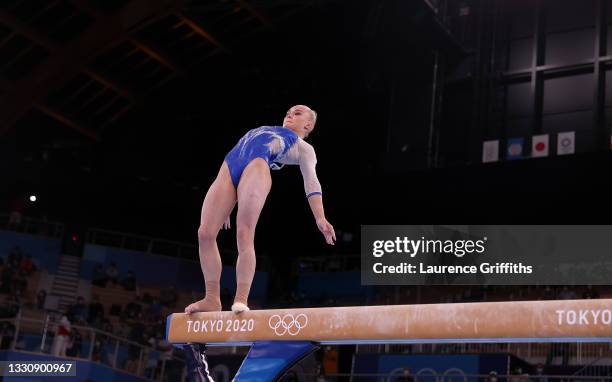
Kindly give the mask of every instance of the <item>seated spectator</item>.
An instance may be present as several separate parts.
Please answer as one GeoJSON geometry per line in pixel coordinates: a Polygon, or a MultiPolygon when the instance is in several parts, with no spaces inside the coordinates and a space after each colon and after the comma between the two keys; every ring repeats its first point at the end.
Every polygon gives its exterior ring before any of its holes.
{"type": "Polygon", "coordinates": [[[135,291],[136,289],[136,279],[132,271],[128,271],[126,278],[121,281],[121,284],[126,290],[131,291],[135,291]]]}
{"type": "Polygon", "coordinates": [[[26,256],[21,262],[19,268],[20,271],[27,276],[31,275],[36,269],[36,268],[31,257],[32,256],[26,256]]]}
{"type": "Polygon", "coordinates": [[[69,307],[68,311],[68,315],[70,320],[78,325],[85,323],[88,316],[88,310],[86,305],[82,296],[78,296],[75,304],[69,307]]]}
{"type": "Polygon", "coordinates": [[[107,340],[105,335],[98,334],[97,336],[96,334],[95,341],[93,347],[92,356],[91,360],[95,362],[103,362],[106,360],[105,347],[107,340]]]}
{"type": "Polygon", "coordinates": [[[137,319],[139,315],[142,311],[142,306],[135,300],[132,301],[126,305],[124,312],[124,318],[129,320],[133,320],[137,319]]]}
{"type": "Polygon", "coordinates": [[[96,264],[93,270],[92,277],[92,284],[101,287],[105,287],[107,283],[107,278],[105,273],[101,264],[96,264]]]}
{"type": "Polygon", "coordinates": [[[113,285],[117,285],[118,279],[119,272],[114,262],[108,266],[106,270],[106,274],[107,280],[111,282],[113,285]]]}
{"type": "Polygon", "coordinates": [[[104,307],[99,303],[97,295],[92,298],[92,301],[89,306],[89,315],[87,321],[92,325],[97,322],[101,322],[104,316],[104,307]]]}
{"type": "Polygon", "coordinates": [[[38,293],[36,299],[36,303],[37,307],[39,310],[43,310],[45,306],[45,304],[47,293],[44,289],[41,289],[38,293]]]}

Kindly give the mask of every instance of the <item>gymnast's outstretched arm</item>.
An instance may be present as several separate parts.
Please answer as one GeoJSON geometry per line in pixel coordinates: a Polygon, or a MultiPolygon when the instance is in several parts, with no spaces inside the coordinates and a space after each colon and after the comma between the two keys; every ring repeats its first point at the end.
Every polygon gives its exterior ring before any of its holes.
{"type": "Polygon", "coordinates": [[[300,139],[299,144],[299,165],[303,177],[305,190],[311,210],[314,216],[318,228],[324,236],[327,243],[333,246],[336,239],[333,226],[328,222],[325,216],[323,204],[321,187],[316,174],[316,166],[317,160],[314,148],[309,144],[300,139]]]}

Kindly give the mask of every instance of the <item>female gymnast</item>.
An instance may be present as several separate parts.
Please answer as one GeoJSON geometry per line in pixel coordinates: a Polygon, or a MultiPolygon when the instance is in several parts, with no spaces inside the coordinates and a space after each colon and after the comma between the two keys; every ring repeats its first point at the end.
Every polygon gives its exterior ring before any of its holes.
{"type": "Polygon", "coordinates": [[[318,228],[324,236],[327,243],[333,245],[336,239],[333,227],[325,218],[320,184],[315,172],[316,158],[314,148],[303,139],[314,129],[317,113],[305,105],[297,105],[290,108],[284,119],[282,127],[264,126],[248,131],[227,155],[214,182],[210,187],[204,199],[198,233],[200,263],[204,275],[206,292],[205,298],[191,304],[184,309],[186,314],[203,311],[221,311],[220,290],[220,280],[222,265],[216,242],[217,235],[222,226],[229,229],[229,216],[237,202],[238,206],[236,222],[238,257],[236,268],[237,287],[234,302],[231,308],[234,314],[249,310],[247,302],[256,267],[254,244],[255,228],[271,186],[270,168],[278,169],[277,163],[299,165],[303,178],[306,195],[318,228]]]}

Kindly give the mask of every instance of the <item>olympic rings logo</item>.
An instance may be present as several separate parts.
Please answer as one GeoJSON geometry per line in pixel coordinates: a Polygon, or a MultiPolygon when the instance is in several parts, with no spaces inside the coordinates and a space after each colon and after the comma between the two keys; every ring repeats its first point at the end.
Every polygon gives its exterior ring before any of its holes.
{"type": "Polygon", "coordinates": [[[293,314],[287,314],[282,317],[279,315],[272,315],[269,319],[269,327],[274,330],[274,331],[277,336],[281,336],[287,334],[294,336],[298,334],[301,329],[307,326],[308,321],[308,317],[303,313],[294,317],[293,314]]]}

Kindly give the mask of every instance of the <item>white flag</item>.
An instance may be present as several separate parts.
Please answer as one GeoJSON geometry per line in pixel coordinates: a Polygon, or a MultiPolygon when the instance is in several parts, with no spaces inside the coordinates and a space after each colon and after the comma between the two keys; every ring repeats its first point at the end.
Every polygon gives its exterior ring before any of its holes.
{"type": "Polygon", "coordinates": [[[537,135],[532,137],[532,157],[545,157],[549,155],[549,134],[544,134],[542,135],[537,135]]]}
{"type": "Polygon", "coordinates": [[[492,140],[488,141],[483,141],[483,154],[482,159],[483,163],[494,162],[499,161],[499,140],[492,140]]]}
{"type": "Polygon", "coordinates": [[[557,145],[557,155],[567,155],[575,153],[575,132],[571,131],[572,132],[564,132],[558,134],[557,145]]]}

